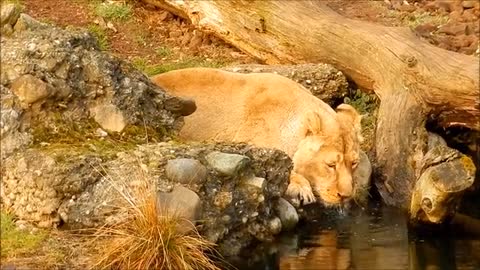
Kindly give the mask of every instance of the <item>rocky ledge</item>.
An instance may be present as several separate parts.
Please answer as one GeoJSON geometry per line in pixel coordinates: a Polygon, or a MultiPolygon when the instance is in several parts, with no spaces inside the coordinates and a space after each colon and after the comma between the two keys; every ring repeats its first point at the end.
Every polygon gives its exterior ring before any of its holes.
{"type": "Polygon", "coordinates": [[[153,187],[161,213],[173,208],[196,225],[203,236],[219,245],[219,251],[225,255],[235,255],[244,247],[256,241],[269,241],[281,231],[293,228],[299,220],[294,207],[281,198],[288,184],[291,160],[281,151],[253,147],[245,144],[196,144],[179,142],[174,136],[182,125],[186,103],[182,99],[170,96],[150,82],[149,78],[125,62],[99,50],[96,39],[82,29],[64,29],[41,23],[22,13],[13,5],[3,5],[1,15],[1,154],[1,206],[22,221],[28,221],[39,227],[93,228],[114,223],[122,219],[124,196],[143,186],[153,187]]]}
{"type": "Polygon", "coordinates": [[[33,221],[38,225],[45,227],[61,225],[70,228],[96,227],[113,223],[122,218],[122,197],[125,192],[132,192],[143,185],[155,186],[160,209],[169,209],[174,208],[186,218],[197,223],[200,233],[210,240],[219,244],[220,251],[227,256],[238,253],[241,248],[255,241],[269,241],[282,230],[288,230],[295,226],[298,219],[295,209],[281,197],[287,187],[291,161],[287,155],[277,150],[258,148],[243,144],[179,144],[171,141],[170,143],[147,144],[139,146],[129,151],[119,151],[111,160],[102,160],[95,152],[78,154],[73,151],[66,152],[62,149],[53,149],[48,146],[17,153],[7,158],[3,168],[2,197],[3,205],[14,212],[20,219],[33,221]]]}
{"type": "Polygon", "coordinates": [[[21,14],[14,4],[2,6],[1,20],[2,26],[1,49],[1,144],[2,160],[17,150],[25,149],[33,144],[57,142],[76,142],[110,134],[120,139],[141,142],[148,136],[149,141],[160,141],[179,130],[183,122],[181,115],[184,103],[181,99],[170,96],[150,82],[148,78],[129,64],[99,50],[96,39],[84,30],[67,30],[37,22],[26,14],[21,14]]]}

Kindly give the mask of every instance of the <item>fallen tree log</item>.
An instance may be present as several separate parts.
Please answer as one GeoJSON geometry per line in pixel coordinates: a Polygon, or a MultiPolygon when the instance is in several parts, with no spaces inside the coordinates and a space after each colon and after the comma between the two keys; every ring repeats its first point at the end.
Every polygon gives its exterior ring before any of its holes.
{"type": "Polygon", "coordinates": [[[250,1],[235,0],[227,1],[203,1],[143,0],[149,3],[166,9],[186,19],[203,30],[212,33],[245,52],[269,64],[304,63],[330,63],[350,78],[362,89],[375,92],[381,100],[376,133],[375,181],[379,191],[386,203],[409,209],[413,189],[422,172],[422,159],[428,150],[426,124],[427,119],[434,118],[441,127],[461,126],[480,131],[479,63],[477,58],[440,49],[420,40],[408,28],[386,27],[342,17],[318,1],[276,1],[272,0],[250,1]]]}

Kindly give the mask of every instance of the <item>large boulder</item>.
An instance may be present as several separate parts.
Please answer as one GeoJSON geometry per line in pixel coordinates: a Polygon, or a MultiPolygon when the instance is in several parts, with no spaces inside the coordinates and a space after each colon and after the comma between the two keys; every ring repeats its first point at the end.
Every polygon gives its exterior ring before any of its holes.
{"type": "Polygon", "coordinates": [[[2,10],[2,25],[14,32],[1,37],[1,126],[1,144],[2,160],[18,150],[22,150],[31,145],[63,142],[77,144],[94,137],[98,128],[127,140],[140,142],[149,141],[161,141],[167,136],[178,131],[183,122],[181,115],[185,104],[183,100],[169,95],[150,82],[149,78],[135,69],[129,64],[99,50],[96,39],[84,30],[67,30],[41,23],[24,14],[20,14],[15,5],[3,5],[2,10]]]}
{"type": "Polygon", "coordinates": [[[182,144],[172,143],[147,144],[125,151],[118,151],[115,156],[104,160],[91,153],[78,153],[48,146],[15,154],[7,158],[3,168],[2,197],[4,205],[21,219],[33,221],[44,227],[61,224],[69,228],[96,227],[117,222],[123,218],[126,194],[134,194],[134,190],[144,185],[152,186],[158,194],[160,209],[181,207],[180,214],[193,222],[197,221],[200,233],[210,240],[219,244],[219,250],[226,255],[233,255],[254,241],[271,241],[282,229],[283,213],[278,213],[275,208],[288,185],[289,173],[292,167],[290,158],[281,151],[254,147],[244,144],[182,144]],[[192,164],[207,171],[203,177],[187,182],[176,176],[185,174],[180,171],[192,169],[192,164]],[[237,168],[226,173],[223,168],[215,165],[235,162],[232,157],[243,164],[231,165],[237,168]],[[184,164],[173,167],[167,165],[180,158],[184,164]],[[183,162],[192,159],[197,162],[183,162]],[[212,163],[213,155],[217,160],[212,163]]]}

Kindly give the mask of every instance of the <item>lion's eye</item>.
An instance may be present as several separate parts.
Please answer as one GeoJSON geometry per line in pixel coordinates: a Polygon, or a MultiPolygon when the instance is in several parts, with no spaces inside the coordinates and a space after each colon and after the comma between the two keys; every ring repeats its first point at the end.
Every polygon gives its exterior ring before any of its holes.
{"type": "Polygon", "coordinates": [[[330,168],[335,168],[336,166],[336,164],[334,163],[327,163],[327,166],[330,168]]]}
{"type": "Polygon", "coordinates": [[[359,162],[358,161],[354,161],[352,164],[352,168],[356,168],[358,166],[359,162]]]}

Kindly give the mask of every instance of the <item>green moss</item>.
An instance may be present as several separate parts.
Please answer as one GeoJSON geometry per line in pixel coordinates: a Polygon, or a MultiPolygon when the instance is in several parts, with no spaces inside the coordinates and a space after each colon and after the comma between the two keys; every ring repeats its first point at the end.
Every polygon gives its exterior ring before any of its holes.
{"type": "Polygon", "coordinates": [[[173,52],[172,52],[171,48],[170,48],[166,46],[162,46],[158,48],[155,51],[158,56],[163,57],[167,57],[171,56],[173,52]]]}
{"type": "Polygon", "coordinates": [[[124,128],[124,130],[120,133],[113,134],[119,140],[123,140],[124,137],[127,137],[139,143],[145,143],[149,141],[152,142],[160,142],[164,136],[168,133],[165,128],[161,128],[161,130],[155,130],[149,126],[143,126],[129,125],[124,128]]]}
{"type": "Polygon", "coordinates": [[[101,158],[103,160],[111,160],[115,158],[117,153],[134,149],[138,145],[133,143],[118,143],[113,140],[107,139],[92,140],[87,142],[81,142],[74,144],[56,143],[50,144],[46,146],[36,147],[43,152],[54,158],[57,163],[62,164],[70,162],[76,162],[75,157],[84,156],[92,156],[101,158]]]}
{"type": "Polygon", "coordinates": [[[368,151],[373,147],[374,134],[376,125],[377,110],[379,103],[379,101],[375,94],[369,94],[365,93],[358,89],[357,89],[348,97],[344,98],[344,103],[350,104],[352,106],[362,115],[362,134],[364,138],[364,142],[362,144],[362,148],[368,151]]]}
{"type": "Polygon", "coordinates": [[[416,28],[418,25],[422,25],[428,23],[433,24],[431,25],[439,26],[447,23],[449,19],[448,15],[443,16],[441,15],[432,15],[428,12],[414,11],[414,12],[410,14],[403,19],[403,23],[412,29],[416,28]]]}
{"type": "Polygon", "coordinates": [[[98,42],[98,44],[101,50],[107,50],[109,47],[108,38],[105,32],[105,30],[98,25],[94,24],[90,24],[88,27],[88,31],[93,34],[96,38],[98,42]]]}
{"type": "MultiPolygon", "coordinates": [[[[18,269],[58,269],[60,265],[65,265],[67,256],[72,256],[72,250],[78,243],[73,244],[78,238],[78,236],[72,237],[67,240],[59,236],[65,233],[49,230],[23,231],[19,230],[14,223],[15,220],[13,216],[7,213],[2,210],[0,223],[1,231],[1,253],[2,265],[13,264],[18,269]]],[[[60,267],[63,269],[66,267],[60,267]]]]}
{"type": "Polygon", "coordinates": [[[227,64],[223,61],[218,59],[209,61],[205,58],[201,57],[192,57],[190,58],[183,59],[177,62],[173,62],[154,65],[147,65],[143,70],[148,76],[152,76],[158,74],[163,73],[174,70],[187,68],[194,67],[205,67],[218,68],[223,67],[227,64]]]}
{"type": "Polygon", "coordinates": [[[19,255],[29,254],[33,254],[35,250],[39,245],[46,237],[47,235],[45,231],[39,230],[35,233],[31,233],[27,231],[21,231],[15,226],[13,216],[2,211],[0,214],[1,216],[1,221],[0,225],[1,233],[1,258],[15,257],[19,255]]]}
{"type": "Polygon", "coordinates": [[[137,69],[143,71],[141,72],[145,72],[146,69],[148,65],[147,60],[145,58],[135,57],[132,61],[133,66],[137,69]]]}
{"type": "Polygon", "coordinates": [[[368,94],[363,92],[359,89],[357,89],[348,97],[344,99],[344,102],[351,105],[361,114],[369,113],[374,111],[378,106],[378,99],[375,94],[368,94]]]}
{"type": "Polygon", "coordinates": [[[64,118],[60,112],[52,112],[47,119],[40,119],[33,122],[32,134],[34,139],[34,144],[45,142],[49,143],[53,142],[58,143],[74,143],[94,138],[92,131],[100,126],[92,120],[76,121],[72,121],[64,118]]]}
{"type": "Polygon", "coordinates": [[[142,46],[146,46],[147,45],[148,37],[146,33],[142,31],[142,32],[137,33],[135,36],[135,41],[138,45],[142,46]]]}
{"type": "Polygon", "coordinates": [[[94,1],[94,8],[95,14],[109,20],[125,21],[129,19],[132,15],[132,8],[129,4],[116,2],[104,2],[94,1]]]}
{"type": "Polygon", "coordinates": [[[148,126],[127,125],[122,132],[111,132],[107,137],[100,137],[96,136],[95,131],[100,127],[94,120],[73,121],[66,119],[59,113],[54,113],[49,117],[49,121],[42,120],[42,123],[34,123],[35,128],[32,130],[33,140],[33,147],[41,149],[56,157],[57,162],[63,162],[69,160],[74,156],[85,155],[93,155],[107,160],[115,157],[116,153],[133,149],[139,144],[150,142],[159,142],[169,133],[163,128],[156,129],[148,126]]]}

